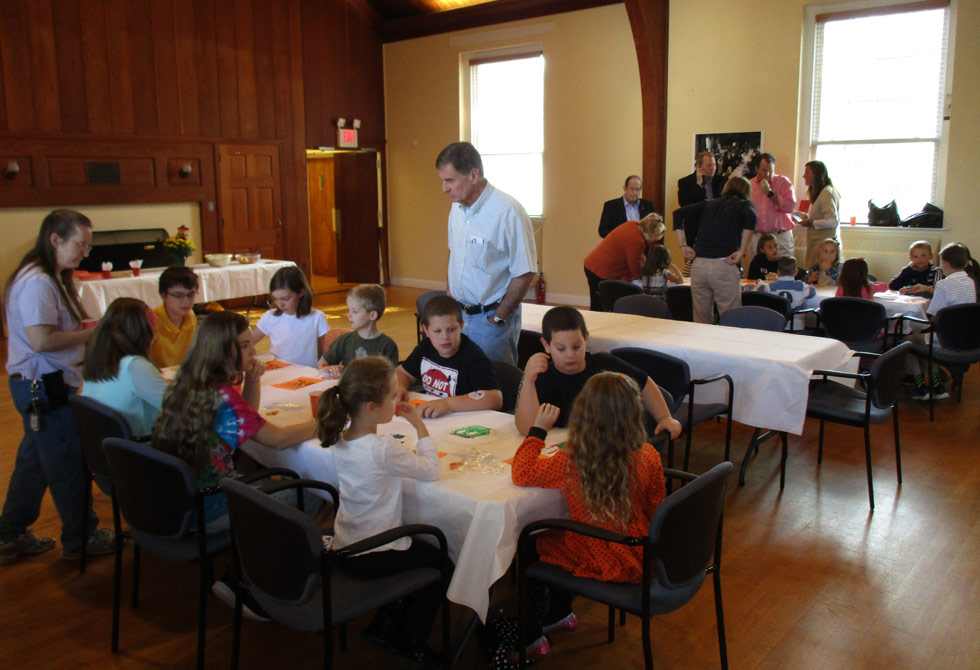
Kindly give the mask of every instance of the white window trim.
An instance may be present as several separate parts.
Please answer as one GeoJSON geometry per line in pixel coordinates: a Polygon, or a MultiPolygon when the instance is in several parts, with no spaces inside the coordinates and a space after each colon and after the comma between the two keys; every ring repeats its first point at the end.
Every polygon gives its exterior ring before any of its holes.
{"type": "MultiPolygon", "coordinates": [[[[811,134],[815,29],[816,16],[821,14],[873,8],[916,4],[918,0],[853,0],[849,2],[829,3],[805,6],[804,28],[803,32],[800,99],[798,124],[797,175],[801,175],[806,162],[812,160],[810,145],[811,134]]],[[[946,162],[949,126],[949,104],[952,80],[956,10],[957,0],[950,0],[948,12],[948,27],[945,75],[945,102],[941,133],[938,145],[935,185],[935,205],[944,209],[946,162]]],[[[797,193],[805,193],[805,187],[798,186],[797,193]]],[[[878,231],[886,228],[868,227],[878,231]]]]}

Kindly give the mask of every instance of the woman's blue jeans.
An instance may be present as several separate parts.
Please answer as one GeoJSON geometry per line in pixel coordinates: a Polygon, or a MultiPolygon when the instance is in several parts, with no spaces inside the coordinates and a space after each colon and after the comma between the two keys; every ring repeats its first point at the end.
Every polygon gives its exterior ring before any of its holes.
{"type": "MultiPolygon", "coordinates": [[[[19,446],[0,521],[0,543],[12,540],[29,528],[39,517],[42,500],[46,489],[50,489],[53,500],[62,522],[61,543],[66,551],[79,550],[83,518],[83,488],[86,484],[82,450],[73,408],[67,404],[56,409],[50,409],[43,382],[39,381],[39,398],[41,409],[41,429],[36,432],[31,430],[27,409],[31,401],[31,379],[11,378],[9,382],[12,399],[22,418],[24,436],[19,446]]],[[[91,502],[84,516],[87,520],[87,537],[91,537],[97,526],[98,520],[92,509],[91,502]]],[[[69,395],[73,395],[76,389],[69,387],[69,395]]]]}

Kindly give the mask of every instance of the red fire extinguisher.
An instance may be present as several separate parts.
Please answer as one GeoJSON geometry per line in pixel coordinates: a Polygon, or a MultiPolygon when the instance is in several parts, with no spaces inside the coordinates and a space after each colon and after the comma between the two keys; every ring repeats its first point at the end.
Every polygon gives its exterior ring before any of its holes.
{"type": "Polygon", "coordinates": [[[546,301],[546,283],[542,273],[539,273],[536,285],[536,300],[537,304],[544,304],[546,301]]]}

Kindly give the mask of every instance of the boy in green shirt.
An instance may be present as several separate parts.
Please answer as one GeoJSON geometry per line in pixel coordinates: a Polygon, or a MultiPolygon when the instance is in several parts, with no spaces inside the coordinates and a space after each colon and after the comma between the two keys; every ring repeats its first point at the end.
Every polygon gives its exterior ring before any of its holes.
{"type": "Polygon", "coordinates": [[[350,324],[353,331],[340,336],[330,346],[318,365],[332,378],[339,377],[343,367],[355,359],[371,355],[379,355],[391,361],[394,366],[398,365],[398,349],[396,343],[378,329],[377,324],[386,307],[386,295],[384,289],[376,284],[364,284],[353,287],[346,300],[350,324]]]}

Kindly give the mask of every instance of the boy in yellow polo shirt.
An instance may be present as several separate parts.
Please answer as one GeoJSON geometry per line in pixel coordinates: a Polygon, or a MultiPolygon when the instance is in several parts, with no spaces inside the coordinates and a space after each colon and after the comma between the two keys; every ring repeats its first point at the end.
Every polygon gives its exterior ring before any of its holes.
{"type": "Polygon", "coordinates": [[[163,304],[154,309],[158,322],[156,336],[150,345],[150,360],[160,368],[179,365],[183,362],[197,327],[197,320],[192,308],[197,297],[199,283],[198,278],[191,269],[184,267],[169,267],[161,274],[158,288],[163,304]]]}

